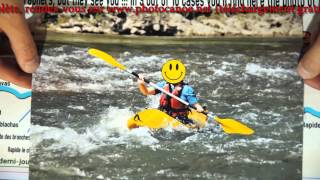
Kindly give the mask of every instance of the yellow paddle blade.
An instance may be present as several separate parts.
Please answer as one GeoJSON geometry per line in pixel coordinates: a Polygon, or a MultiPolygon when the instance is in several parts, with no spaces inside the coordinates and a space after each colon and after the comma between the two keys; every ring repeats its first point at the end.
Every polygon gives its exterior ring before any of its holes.
{"type": "Polygon", "coordinates": [[[227,134],[235,134],[248,135],[252,135],[254,132],[255,131],[245,125],[233,119],[220,119],[219,117],[215,117],[215,121],[219,123],[223,129],[227,134]]]}
{"type": "Polygon", "coordinates": [[[92,48],[88,50],[88,54],[89,54],[93,56],[97,57],[104,60],[106,62],[122,70],[126,70],[126,67],[125,66],[121,64],[115,59],[110,55],[102,51],[97,49],[92,48]]]}
{"type": "Polygon", "coordinates": [[[136,114],[131,118],[128,120],[128,124],[127,125],[129,129],[131,129],[139,127],[146,127],[154,129],[158,129],[167,127],[168,126],[176,127],[177,126],[182,125],[182,123],[181,123],[172,117],[165,113],[159,110],[155,109],[147,109],[136,114]]]}

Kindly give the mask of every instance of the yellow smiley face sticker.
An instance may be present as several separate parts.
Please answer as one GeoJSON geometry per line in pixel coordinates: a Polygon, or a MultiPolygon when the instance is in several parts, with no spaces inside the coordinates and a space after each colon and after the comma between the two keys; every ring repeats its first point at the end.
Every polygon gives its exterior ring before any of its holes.
{"type": "Polygon", "coordinates": [[[176,84],[182,81],[184,78],[186,74],[186,69],[183,63],[179,60],[169,60],[163,65],[162,70],[162,75],[165,80],[169,83],[174,84],[176,84]]]}

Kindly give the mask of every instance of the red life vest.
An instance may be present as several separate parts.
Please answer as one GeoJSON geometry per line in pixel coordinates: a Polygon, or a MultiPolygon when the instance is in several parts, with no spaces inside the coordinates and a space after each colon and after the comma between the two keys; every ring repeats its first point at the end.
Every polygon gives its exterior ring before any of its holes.
{"type": "MultiPolygon", "coordinates": [[[[165,110],[168,114],[174,117],[178,116],[186,116],[188,112],[188,110],[187,106],[182,103],[174,98],[171,97],[163,93],[161,96],[160,101],[160,108],[161,110],[165,110]]],[[[183,85],[179,85],[175,86],[174,90],[172,92],[171,89],[170,84],[166,84],[164,87],[164,90],[173,94],[178,97],[180,97],[183,89],[183,85]]]]}

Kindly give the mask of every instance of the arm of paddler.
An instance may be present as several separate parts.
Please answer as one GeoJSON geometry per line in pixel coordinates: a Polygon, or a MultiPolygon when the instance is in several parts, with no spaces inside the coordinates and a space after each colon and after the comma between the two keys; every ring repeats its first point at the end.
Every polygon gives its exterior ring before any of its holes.
{"type": "Polygon", "coordinates": [[[144,77],[143,75],[139,74],[138,85],[139,85],[139,89],[142,94],[146,96],[148,95],[152,95],[156,94],[156,90],[154,88],[150,87],[148,88],[145,86],[144,77]]]}
{"type": "Polygon", "coordinates": [[[195,107],[198,112],[203,112],[204,110],[202,106],[198,103],[198,100],[192,87],[190,86],[186,86],[182,93],[184,93],[181,95],[185,95],[185,96],[187,100],[190,104],[191,106],[195,107]]]}

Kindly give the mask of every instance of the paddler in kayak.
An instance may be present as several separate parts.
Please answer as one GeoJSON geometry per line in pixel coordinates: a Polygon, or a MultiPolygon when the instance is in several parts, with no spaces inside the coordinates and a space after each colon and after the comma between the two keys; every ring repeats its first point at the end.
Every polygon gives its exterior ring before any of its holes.
{"type": "MultiPolygon", "coordinates": [[[[163,65],[162,70],[162,75],[165,81],[159,82],[158,81],[157,85],[165,90],[186,101],[195,107],[198,112],[203,112],[204,110],[198,102],[198,100],[192,87],[184,82],[183,80],[186,74],[186,69],[183,63],[179,60],[169,60],[163,65]]],[[[185,105],[179,101],[163,93],[162,93],[160,98],[160,102],[159,109],[164,112],[177,119],[181,121],[182,123],[187,124],[194,123],[188,117],[189,108],[185,105]]],[[[152,87],[146,87],[144,81],[143,75],[139,74],[139,78],[138,82],[140,91],[144,95],[156,95],[162,92],[152,87]]]]}

